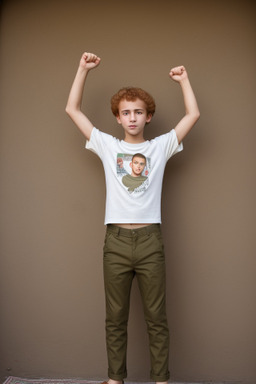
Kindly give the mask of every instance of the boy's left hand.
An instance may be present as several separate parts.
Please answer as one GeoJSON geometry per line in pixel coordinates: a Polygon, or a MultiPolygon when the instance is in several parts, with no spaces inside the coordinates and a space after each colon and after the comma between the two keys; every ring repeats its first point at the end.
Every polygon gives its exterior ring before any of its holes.
{"type": "Polygon", "coordinates": [[[180,66],[172,68],[170,72],[169,71],[169,76],[175,81],[179,82],[184,79],[188,77],[186,70],[184,66],[180,66]]]}

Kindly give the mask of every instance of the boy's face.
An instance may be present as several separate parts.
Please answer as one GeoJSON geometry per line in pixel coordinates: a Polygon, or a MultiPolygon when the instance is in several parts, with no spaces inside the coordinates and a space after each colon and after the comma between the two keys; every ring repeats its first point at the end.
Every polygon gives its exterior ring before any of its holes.
{"type": "Polygon", "coordinates": [[[147,114],[145,102],[139,99],[134,100],[136,101],[132,101],[122,100],[119,104],[119,115],[116,117],[119,124],[121,124],[124,129],[126,139],[133,139],[134,137],[138,137],[143,138],[144,127],[147,122],[148,124],[153,116],[147,114]]]}
{"type": "Polygon", "coordinates": [[[132,161],[131,165],[132,171],[131,175],[135,177],[141,176],[142,173],[146,165],[146,162],[144,158],[137,156],[135,156],[132,161]]]}

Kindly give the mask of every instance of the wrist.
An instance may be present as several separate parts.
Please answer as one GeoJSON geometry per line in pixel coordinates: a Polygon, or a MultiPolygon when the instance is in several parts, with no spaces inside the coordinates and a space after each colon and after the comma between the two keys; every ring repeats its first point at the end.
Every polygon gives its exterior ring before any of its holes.
{"type": "Polygon", "coordinates": [[[188,77],[185,78],[180,80],[180,85],[182,89],[187,89],[185,88],[190,87],[190,82],[188,77]]]}
{"type": "Polygon", "coordinates": [[[85,73],[89,72],[89,69],[85,67],[85,66],[80,64],[78,68],[78,70],[82,72],[87,72],[85,73]]]}
{"type": "Polygon", "coordinates": [[[89,69],[84,67],[80,65],[78,68],[77,73],[78,76],[81,77],[86,77],[89,71],[89,69]]]}
{"type": "Polygon", "coordinates": [[[185,77],[180,80],[180,84],[188,84],[189,83],[189,79],[187,75],[186,77],[185,77]]]}

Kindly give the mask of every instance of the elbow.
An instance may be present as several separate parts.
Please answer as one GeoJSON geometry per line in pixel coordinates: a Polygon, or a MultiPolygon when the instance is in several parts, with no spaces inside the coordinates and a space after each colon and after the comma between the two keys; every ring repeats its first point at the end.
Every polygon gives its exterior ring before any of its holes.
{"type": "Polygon", "coordinates": [[[186,113],[187,118],[188,118],[192,125],[193,125],[199,120],[200,116],[200,112],[198,108],[195,108],[189,112],[186,113]]]}
{"type": "Polygon", "coordinates": [[[69,105],[67,104],[65,108],[65,112],[70,116],[71,115],[71,111],[69,105]]]}
{"type": "Polygon", "coordinates": [[[72,120],[80,111],[81,110],[72,104],[68,102],[65,108],[65,111],[72,120]]]}
{"type": "Polygon", "coordinates": [[[199,120],[200,116],[200,112],[198,109],[193,115],[194,124],[199,120]]]}
{"type": "Polygon", "coordinates": [[[73,119],[74,114],[75,116],[75,112],[74,108],[72,108],[68,103],[66,107],[65,106],[65,111],[70,118],[73,119]]]}

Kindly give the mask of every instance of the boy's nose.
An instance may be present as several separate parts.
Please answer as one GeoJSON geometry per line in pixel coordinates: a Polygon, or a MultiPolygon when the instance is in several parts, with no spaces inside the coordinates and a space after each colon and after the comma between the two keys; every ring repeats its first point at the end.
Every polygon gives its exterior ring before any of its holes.
{"type": "Polygon", "coordinates": [[[133,121],[135,121],[136,120],[135,113],[131,112],[130,116],[130,120],[133,121]]]}

